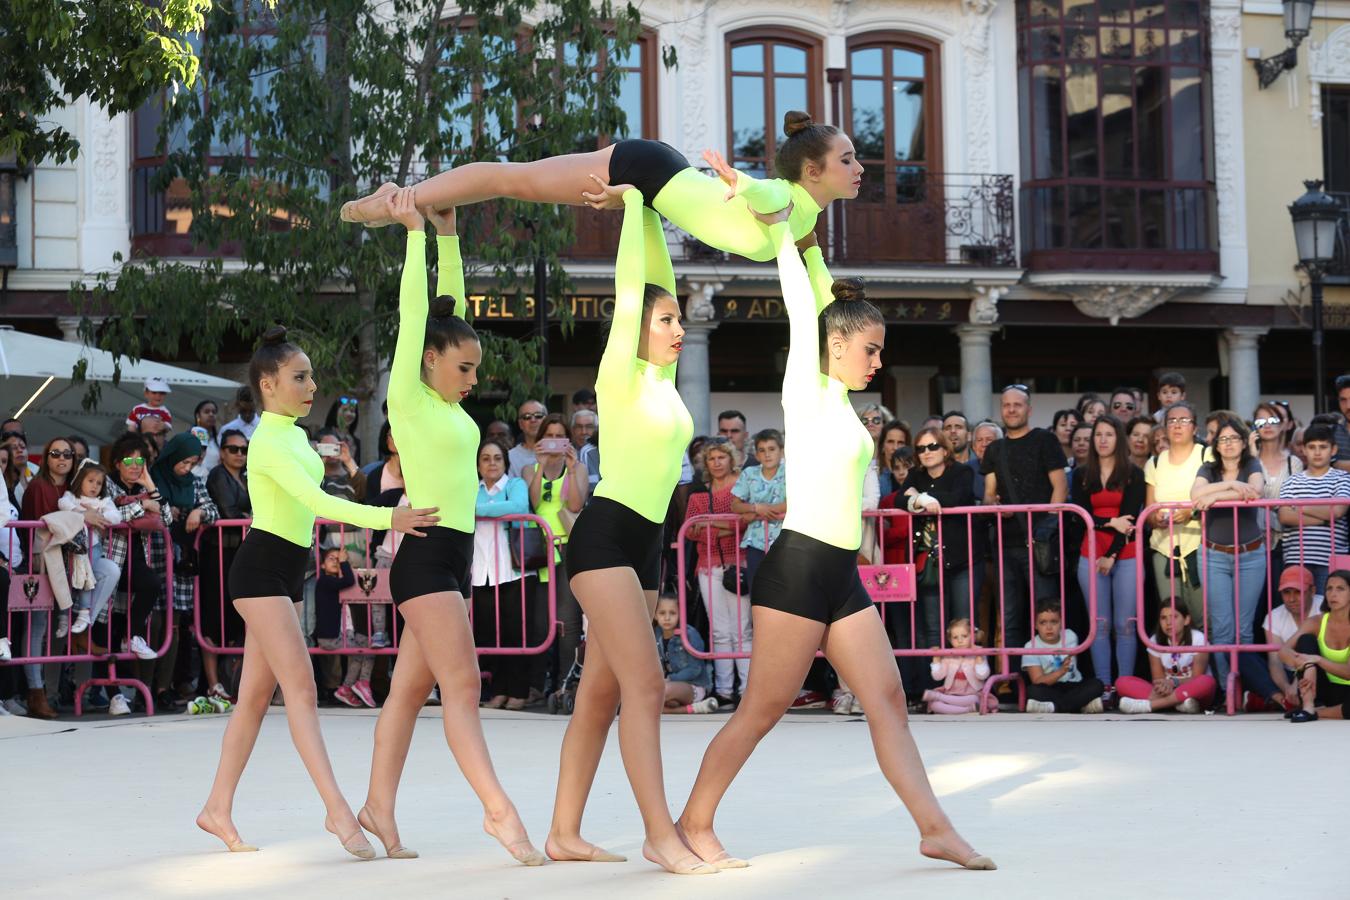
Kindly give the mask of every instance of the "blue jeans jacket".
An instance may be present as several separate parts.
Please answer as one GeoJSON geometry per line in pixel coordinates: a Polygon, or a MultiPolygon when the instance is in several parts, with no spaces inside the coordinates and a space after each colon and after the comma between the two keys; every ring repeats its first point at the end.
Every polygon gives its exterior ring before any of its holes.
{"type": "MultiPolygon", "coordinates": [[[[687,682],[710,691],[712,687],[712,673],[709,661],[696,658],[688,652],[677,633],[668,639],[664,638],[659,627],[653,625],[654,633],[667,681],[687,682]]],[[[705,652],[706,645],[697,631],[691,627],[687,627],[688,644],[700,652],[705,652]]]]}

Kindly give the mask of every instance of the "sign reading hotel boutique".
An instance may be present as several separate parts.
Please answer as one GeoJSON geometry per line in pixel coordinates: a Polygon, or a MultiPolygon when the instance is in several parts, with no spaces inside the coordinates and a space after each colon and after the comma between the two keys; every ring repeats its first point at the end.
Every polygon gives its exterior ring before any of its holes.
{"type": "MultiPolygon", "coordinates": [[[[966,321],[969,300],[927,300],[883,298],[873,300],[888,321],[942,324],[966,321]]],[[[786,310],[780,297],[717,297],[712,300],[719,322],[787,322],[786,310]]],[[[512,299],[470,296],[475,319],[493,321],[533,321],[535,313],[534,298],[526,297],[522,308],[512,299]]],[[[614,297],[568,296],[565,300],[575,321],[588,322],[607,321],[613,316],[614,297]]],[[[550,299],[548,318],[553,321],[560,318],[558,301],[550,299]]]]}

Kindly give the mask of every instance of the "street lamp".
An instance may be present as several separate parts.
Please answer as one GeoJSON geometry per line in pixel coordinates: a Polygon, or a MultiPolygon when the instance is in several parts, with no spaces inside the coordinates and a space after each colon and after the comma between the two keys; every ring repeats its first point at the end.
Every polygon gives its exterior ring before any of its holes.
{"type": "Polygon", "coordinates": [[[1309,277],[1312,297],[1314,372],[1314,406],[1316,414],[1325,412],[1325,364],[1323,346],[1323,289],[1322,280],[1326,267],[1335,257],[1338,226],[1342,211],[1337,201],[1321,190],[1323,182],[1319,180],[1303,181],[1307,192],[1288,207],[1292,219],[1299,263],[1309,277]]]}
{"type": "Polygon", "coordinates": [[[1289,44],[1284,51],[1272,57],[1253,61],[1258,73],[1259,87],[1264,90],[1276,81],[1282,72],[1295,68],[1297,64],[1297,47],[1309,34],[1315,0],[1282,0],[1284,32],[1289,44]]]}

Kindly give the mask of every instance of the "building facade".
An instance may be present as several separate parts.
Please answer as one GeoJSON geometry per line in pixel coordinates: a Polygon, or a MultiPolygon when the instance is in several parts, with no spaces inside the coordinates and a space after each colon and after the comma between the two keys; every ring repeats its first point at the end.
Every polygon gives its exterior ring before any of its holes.
{"type": "MultiPolygon", "coordinates": [[[[1248,415],[1260,397],[1273,392],[1310,410],[1307,291],[1297,273],[1287,204],[1301,193],[1300,179],[1320,178],[1350,204],[1350,2],[1322,0],[1296,67],[1263,91],[1248,56],[1284,49],[1279,3],[1210,0],[652,0],[641,7],[648,33],[626,63],[630,135],[666,140],[696,162],[705,148],[719,148],[736,166],[762,175],[769,169],[785,111],[799,108],[850,133],[867,172],[859,199],[834,205],[822,218],[821,243],[835,276],[861,275],[890,321],[880,399],[906,419],[958,405],[974,420],[996,413],[994,392],[1007,382],[1032,385],[1038,421],[1080,392],[1133,383],[1148,390],[1162,370],[1183,370],[1200,405],[1228,405],[1248,415]],[[677,49],[678,68],[660,66],[664,46],[677,49]]],[[[145,114],[112,117],[82,103],[63,113],[84,148],[73,165],[41,167],[17,183],[17,269],[7,272],[0,321],[42,333],[74,335],[67,288],[135,252],[178,253],[186,226],[172,192],[152,193],[154,119],[145,114]]],[[[673,231],[669,234],[688,323],[679,383],[701,432],[715,427],[714,412],[732,406],[748,411],[752,428],[780,423],[777,397],[787,333],[773,266],[723,257],[673,231]]],[[[567,340],[553,332],[552,389],[561,396],[591,383],[610,302],[618,217],[579,210],[577,243],[568,265],[577,293],[549,303],[570,305],[578,325],[567,340]]],[[[1334,275],[1327,290],[1328,361],[1333,374],[1349,367],[1350,296],[1334,275]]],[[[510,310],[479,303],[478,316],[509,330],[510,310]]]]}

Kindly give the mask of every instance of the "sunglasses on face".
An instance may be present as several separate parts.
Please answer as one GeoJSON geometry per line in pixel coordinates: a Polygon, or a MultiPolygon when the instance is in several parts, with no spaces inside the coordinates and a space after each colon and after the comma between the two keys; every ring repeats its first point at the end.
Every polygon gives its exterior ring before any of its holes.
{"type": "Polygon", "coordinates": [[[1112,402],[1112,409],[1128,409],[1132,410],[1136,408],[1136,403],[1125,401],[1121,401],[1117,402],[1112,402]]]}
{"type": "Polygon", "coordinates": [[[880,416],[861,416],[860,421],[865,425],[879,425],[883,423],[883,418],[880,416]]]}
{"type": "Polygon", "coordinates": [[[1277,416],[1267,417],[1255,419],[1254,427],[1259,428],[1281,424],[1283,420],[1277,416]]]}
{"type": "Polygon", "coordinates": [[[519,419],[522,420],[536,421],[541,420],[546,417],[544,413],[523,413],[519,415],[519,419]]]}
{"type": "Polygon", "coordinates": [[[1168,419],[1166,424],[1169,426],[1174,425],[1189,425],[1194,424],[1195,419],[1190,417],[1177,417],[1168,419]]]}
{"type": "Polygon", "coordinates": [[[142,466],[146,463],[144,457],[137,456],[135,457],[126,457],[122,458],[121,462],[124,466],[131,467],[142,466]]]}
{"type": "Polygon", "coordinates": [[[357,398],[343,396],[339,398],[339,404],[343,406],[356,406],[360,403],[357,398]]]}
{"type": "Polygon", "coordinates": [[[246,446],[242,445],[229,445],[222,448],[222,451],[234,454],[247,454],[248,451],[246,446]]]}
{"type": "Polygon", "coordinates": [[[61,459],[70,460],[75,457],[75,453],[70,450],[49,450],[47,456],[52,459],[61,459]]]}
{"type": "Polygon", "coordinates": [[[928,443],[924,444],[918,444],[913,448],[918,452],[934,452],[942,450],[942,445],[938,443],[928,443]]]}

